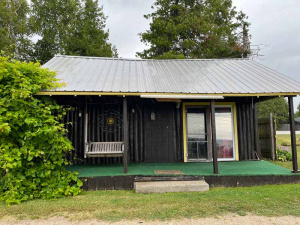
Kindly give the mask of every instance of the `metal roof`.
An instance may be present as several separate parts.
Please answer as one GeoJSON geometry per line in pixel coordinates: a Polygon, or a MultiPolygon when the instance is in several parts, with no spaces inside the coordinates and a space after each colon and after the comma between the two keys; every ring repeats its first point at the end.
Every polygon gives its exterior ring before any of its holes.
{"type": "Polygon", "coordinates": [[[300,83],[254,61],[246,59],[200,59],[194,60],[190,59],[182,60],[153,60],[133,59],[111,58],[69,56],[56,56],[41,67],[48,68],[53,71],[57,71],[57,78],[67,85],[50,91],[69,92],[90,92],[153,93],[216,94],[233,93],[237,94],[258,93],[300,93],[300,83]]]}

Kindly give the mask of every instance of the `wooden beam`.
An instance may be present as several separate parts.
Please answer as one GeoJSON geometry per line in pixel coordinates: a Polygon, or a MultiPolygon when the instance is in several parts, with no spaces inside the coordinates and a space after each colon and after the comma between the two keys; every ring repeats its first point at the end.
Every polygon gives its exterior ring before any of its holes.
{"type": "Polygon", "coordinates": [[[123,129],[124,147],[123,161],[124,167],[124,173],[127,173],[128,169],[128,158],[127,156],[129,143],[128,128],[128,119],[127,102],[127,97],[123,97],[123,129]]]}
{"type": "Polygon", "coordinates": [[[255,142],[255,150],[258,156],[258,159],[262,157],[261,155],[261,151],[259,145],[259,133],[258,124],[257,107],[257,103],[255,102],[253,107],[254,121],[254,126],[255,142]]]}
{"type": "Polygon", "coordinates": [[[216,132],[215,115],[215,100],[211,100],[210,106],[211,108],[211,124],[212,142],[212,146],[213,164],[214,174],[219,174],[218,167],[218,163],[217,158],[218,154],[217,149],[216,136],[216,132]]]}
{"type": "Polygon", "coordinates": [[[292,156],[293,168],[292,172],[295,173],[299,173],[300,171],[298,170],[297,153],[296,138],[295,125],[294,116],[294,112],[293,97],[291,96],[288,97],[289,108],[289,112],[290,126],[291,138],[292,156]]]}

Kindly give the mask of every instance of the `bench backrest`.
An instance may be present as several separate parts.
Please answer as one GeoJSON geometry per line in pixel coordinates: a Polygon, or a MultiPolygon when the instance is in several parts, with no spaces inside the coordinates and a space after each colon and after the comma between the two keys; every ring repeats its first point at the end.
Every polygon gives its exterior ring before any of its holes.
{"type": "Polygon", "coordinates": [[[110,153],[124,153],[123,142],[90,142],[89,145],[88,152],[86,153],[97,153],[101,154],[101,153],[105,154],[110,153]]]}

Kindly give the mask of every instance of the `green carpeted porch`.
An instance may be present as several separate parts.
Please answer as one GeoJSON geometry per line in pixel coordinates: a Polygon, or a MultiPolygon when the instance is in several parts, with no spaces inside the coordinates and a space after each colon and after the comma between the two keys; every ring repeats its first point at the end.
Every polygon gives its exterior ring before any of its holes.
{"type": "Polygon", "coordinates": [[[266,161],[236,161],[232,162],[219,162],[219,169],[220,175],[213,175],[213,166],[212,162],[192,163],[136,163],[128,165],[128,173],[126,174],[123,173],[123,164],[103,165],[75,165],[67,166],[67,169],[71,171],[75,171],[79,172],[79,177],[88,177],[111,176],[133,175],[150,176],[159,176],[153,172],[156,170],[177,170],[182,171],[183,175],[206,176],[249,176],[272,175],[295,175],[291,171],[287,169],[271,163],[266,161]]]}

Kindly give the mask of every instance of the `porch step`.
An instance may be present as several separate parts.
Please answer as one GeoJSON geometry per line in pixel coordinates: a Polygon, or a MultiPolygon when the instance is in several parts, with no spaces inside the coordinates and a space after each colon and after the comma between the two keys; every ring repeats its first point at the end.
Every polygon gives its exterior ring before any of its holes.
{"type": "Polygon", "coordinates": [[[158,193],[177,192],[199,192],[208,191],[209,189],[209,185],[203,180],[198,180],[194,181],[159,181],[135,182],[134,184],[136,193],[158,193]]]}

